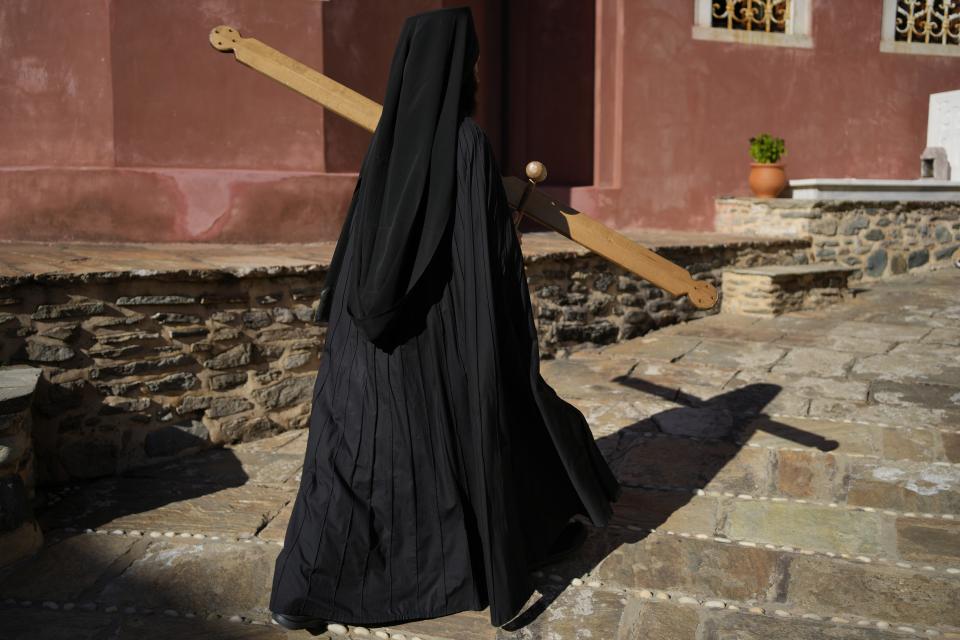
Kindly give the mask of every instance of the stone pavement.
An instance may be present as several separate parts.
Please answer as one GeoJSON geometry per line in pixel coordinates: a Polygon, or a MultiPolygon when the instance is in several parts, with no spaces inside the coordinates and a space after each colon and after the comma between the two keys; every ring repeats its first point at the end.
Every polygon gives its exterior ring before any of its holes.
{"type": "MultiPolygon", "coordinates": [[[[485,610],[382,629],[341,628],[352,637],[435,640],[530,638],[616,640],[661,639],[960,637],[960,289],[960,272],[951,269],[877,283],[850,302],[827,310],[762,319],[723,315],[677,325],[641,338],[543,363],[543,374],[559,393],[582,409],[625,489],[610,527],[594,530],[576,557],[538,573],[539,590],[517,622],[500,631],[490,626],[485,610]]],[[[37,515],[46,533],[45,547],[36,558],[0,576],[0,638],[298,638],[308,633],[288,633],[266,622],[271,572],[299,479],[306,433],[298,431],[60,490],[37,515]]]]}

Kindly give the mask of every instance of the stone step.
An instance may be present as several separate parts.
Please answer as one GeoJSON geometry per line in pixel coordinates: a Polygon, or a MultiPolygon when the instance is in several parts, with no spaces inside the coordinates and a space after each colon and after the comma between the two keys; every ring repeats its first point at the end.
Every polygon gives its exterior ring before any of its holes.
{"type": "Polygon", "coordinates": [[[888,563],[865,562],[727,542],[636,531],[631,534],[615,526],[604,529],[592,529],[587,542],[576,558],[548,568],[552,575],[565,579],[575,575],[587,584],[597,581],[606,589],[653,590],[681,593],[704,600],[729,600],[749,606],[774,607],[813,613],[825,618],[843,616],[885,620],[896,624],[960,628],[960,614],[954,605],[960,598],[960,576],[939,571],[930,571],[888,563]]]}
{"type": "MultiPolygon", "coordinates": [[[[562,636],[583,628],[600,633],[631,629],[658,629],[658,615],[667,615],[664,621],[692,634],[661,637],[723,637],[706,633],[740,632],[736,637],[825,637],[879,637],[856,635],[870,629],[876,633],[938,630],[942,634],[960,631],[960,621],[951,604],[960,596],[960,579],[906,569],[698,539],[650,534],[644,537],[614,527],[593,530],[577,559],[549,567],[541,576],[529,609],[512,624],[524,626],[519,638],[562,636]],[[831,588],[839,582],[851,585],[849,591],[831,588]],[[658,613],[646,613],[655,604],[658,613]]],[[[38,558],[0,577],[0,610],[13,638],[102,637],[95,633],[112,624],[121,639],[142,631],[148,637],[246,638],[307,637],[305,633],[289,634],[268,625],[265,606],[276,545],[168,540],[149,541],[133,537],[87,534],[51,543],[38,558]],[[24,635],[39,621],[49,635],[24,635]],[[54,635],[54,630],[78,630],[90,635],[54,635]]],[[[490,640],[516,637],[490,626],[487,611],[366,630],[348,626],[350,638],[386,637],[428,640],[490,640]]]]}
{"type": "Polygon", "coordinates": [[[29,606],[0,603],[1,638],[9,640],[95,640],[108,637],[117,640],[166,640],[172,638],[179,640],[282,640],[309,636],[305,633],[290,634],[264,622],[251,623],[235,622],[219,617],[212,618],[171,616],[159,611],[150,613],[124,613],[120,610],[108,612],[102,610],[81,610],[75,606],[65,611],[62,604],[52,601],[32,602],[29,606]]]}
{"type": "Polygon", "coordinates": [[[874,430],[854,425],[833,425],[828,429],[820,422],[814,430],[809,422],[764,418],[754,423],[766,430],[750,434],[745,446],[724,440],[673,436],[653,431],[651,425],[639,425],[620,434],[616,453],[611,455],[611,466],[622,484],[635,487],[669,487],[694,491],[698,489],[723,493],[744,494],[754,497],[797,499],[910,513],[960,516],[960,465],[943,462],[933,463],[868,455],[858,452],[872,450],[897,455],[919,457],[938,455],[939,434],[926,430],[874,430]],[[793,445],[800,441],[804,446],[781,447],[783,436],[788,434],[793,445]],[[861,442],[854,444],[859,429],[865,432],[861,442]],[[925,441],[934,443],[928,453],[922,450],[925,441]],[[821,451],[836,446],[832,451],[821,451]]]}
{"type": "Polygon", "coordinates": [[[960,638],[960,633],[946,626],[908,625],[887,619],[846,615],[830,616],[777,603],[752,604],[716,598],[703,598],[681,593],[656,590],[580,586],[564,589],[550,604],[551,615],[541,615],[525,625],[523,638],[598,638],[622,640],[640,638],[682,640],[763,640],[786,638],[793,640],[877,640],[915,636],[960,638]]]}
{"type": "MultiPolygon", "coordinates": [[[[275,559],[280,546],[251,538],[240,541],[182,539],[178,537],[153,539],[141,536],[80,533],[61,539],[53,536],[39,555],[0,574],[0,607],[7,607],[32,620],[40,608],[45,615],[61,612],[69,619],[63,624],[76,624],[70,617],[81,612],[96,616],[91,625],[106,624],[121,614],[131,629],[138,628],[135,621],[148,618],[174,629],[169,618],[199,621],[198,632],[205,630],[208,621],[227,622],[231,619],[251,623],[222,628],[248,634],[235,637],[270,638],[269,598],[275,559]]],[[[493,640],[496,629],[489,623],[489,612],[485,610],[397,626],[394,630],[404,629],[409,639],[417,635],[423,640],[493,640]]],[[[290,637],[308,637],[305,631],[290,637]]],[[[367,637],[376,637],[374,628],[367,637]]],[[[0,624],[0,639],[5,631],[0,624]]]]}
{"type": "Polygon", "coordinates": [[[854,509],[802,501],[762,500],[746,496],[693,495],[688,492],[633,488],[625,490],[617,505],[612,523],[618,527],[646,532],[652,528],[663,534],[710,539],[721,538],[726,542],[791,549],[799,553],[821,555],[827,558],[860,558],[864,561],[885,564],[901,564],[914,570],[960,577],[960,525],[959,521],[887,513],[871,509],[854,509]]]}
{"type": "Polygon", "coordinates": [[[843,301],[850,296],[846,281],[857,269],[846,265],[823,263],[801,265],[748,267],[735,267],[724,269],[722,277],[723,298],[721,312],[725,313],[772,316],[791,311],[814,310],[843,301]]]}

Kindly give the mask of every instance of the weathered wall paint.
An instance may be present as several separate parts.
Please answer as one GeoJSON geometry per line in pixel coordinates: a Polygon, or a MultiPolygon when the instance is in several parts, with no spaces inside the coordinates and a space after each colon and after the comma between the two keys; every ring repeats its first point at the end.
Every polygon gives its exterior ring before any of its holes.
{"type": "MultiPolygon", "coordinates": [[[[391,54],[404,17],[424,10],[461,4],[455,0],[286,0],[269,4],[258,0],[88,0],[66,3],[5,0],[0,11],[0,239],[48,239],[272,242],[336,239],[369,134],[209,47],[206,33],[216,24],[229,23],[380,101],[391,54]]],[[[924,136],[929,93],[957,88],[960,58],[887,54],[879,52],[880,6],[875,0],[813,1],[813,49],[787,49],[692,40],[693,2],[684,0],[529,0],[525,3],[470,0],[481,41],[481,94],[477,118],[489,133],[505,173],[520,173],[526,159],[543,159],[551,170],[546,190],[616,226],[711,229],[716,195],[747,193],[747,138],[766,130],[787,140],[789,176],[915,178],[924,136]]]]}
{"type": "Polygon", "coordinates": [[[694,2],[661,0],[598,0],[597,41],[598,79],[595,171],[598,177],[594,187],[573,190],[574,204],[613,225],[686,229],[712,229],[716,195],[748,195],[748,138],[765,131],[786,139],[786,170],[789,178],[844,177],[913,179],[919,176],[919,156],[925,146],[928,94],[960,87],[960,57],[880,53],[881,3],[875,0],[812,1],[812,50],[702,41],[691,38],[694,2]]]}

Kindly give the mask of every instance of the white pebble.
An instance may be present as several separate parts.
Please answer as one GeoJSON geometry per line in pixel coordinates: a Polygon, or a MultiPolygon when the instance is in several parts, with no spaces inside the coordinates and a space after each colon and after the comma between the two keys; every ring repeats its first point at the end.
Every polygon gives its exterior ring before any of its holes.
{"type": "Polygon", "coordinates": [[[365,627],[359,626],[353,628],[352,631],[355,635],[366,636],[370,635],[370,630],[365,627]]]}
{"type": "Polygon", "coordinates": [[[598,581],[591,581],[587,583],[587,586],[594,588],[597,588],[601,586],[601,583],[598,581]]]}
{"type": "Polygon", "coordinates": [[[652,592],[648,590],[640,590],[638,594],[638,596],[642,599],[651,599],[653,596],[652,592]]]}
{"type": "Polygon", "coordinates": [[[750,607],[748,610],[749,613],[758,614],[764,614],[765,612],[764,608],[758,607],[750,607]]]}
{"type": "Polygon", "coordinates": [[[378,631],[374,632],[376,637],[384,639],[389,638],[389,634],[383,631],[378,630],[378,631]]]}
{"type": "Polygon", "coordinates": [[[583,581],[579,578],[574,578],[571,580],[571,584],[575,586],[579,586],[583,585],[583,581]]]}
{"type": "Polygon", "coordinates": [[[337,623],[329,623],[326,627],[327,630],[337,635],[346,635],[347,629],[344,625],[337,623]]]}
{"type": "Polygon", "coordinates": [[[176,535],[175,532],[171,531],[169,531],[162,534],[166,537],[173,537],[176,535]]]}
{"type": "Polygon", "coordinates": [[[720,609],[725,608],[725,602],[718,600],[709,600],[704,603],[705,608],[720,609]]]}
{"type": "Polygon", "coordinates": [[[242,617],[239,615],[234,615],[227,619],[231,622],[239,623],[243,621],[242,617]]]}
{"type": "Polygon", "coordinates": [[[779,609],[778,609],[774,611],[775,616],[786,617],[790,617],[791,614],[787,611],[779,609]]]}
{"type": "Polygon", "coordinates": [[[655,598],[661,600],[669,600],[671,596],[667,593],[662,591],[659,591],[655,592],[655,598]]]}
{"type": "Polygon", "coordinates": [[[124,531],[120,529],[117,529],[110,531],[110,534],[113,535],[123,535],[124,533],[124,531]]]}
{"type": "Polygon", "coordinates": [[[156,531],[152,531],[151,533],[150,531],[149,537],[153,538],[157,538],[162,536],[162,534],[160,532],[156,531]]]}
{"type": "Polygon", "coordinates": [[[59,605],[55,602],[51,601],[44,601],[42,604],[43,607],[49,609],[53,610],[57,610],[59,609],[59,605]]]}
{"type": "Polygon", "coordinates": [[[699,600],[695,598],[688,596],[681,596],[677,601],[683,604],[700,604],[699,600]]]}

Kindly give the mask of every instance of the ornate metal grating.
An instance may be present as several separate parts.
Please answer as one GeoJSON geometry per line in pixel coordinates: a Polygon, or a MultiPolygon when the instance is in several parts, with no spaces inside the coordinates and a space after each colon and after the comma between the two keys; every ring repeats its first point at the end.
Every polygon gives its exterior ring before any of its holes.
{"type": "Polygon", "coordinates": [[[896,8],[895,41],[931,44],[960,45],[960,0],[898,0],[896,8]]]}
{"type": "Polygon", "coordinates": [[[712,27],[730,30],[740,30],[773,33],[786,33],[790,13],[791,0],[721,0],[712,2],[711,21],[712,27]]]}

